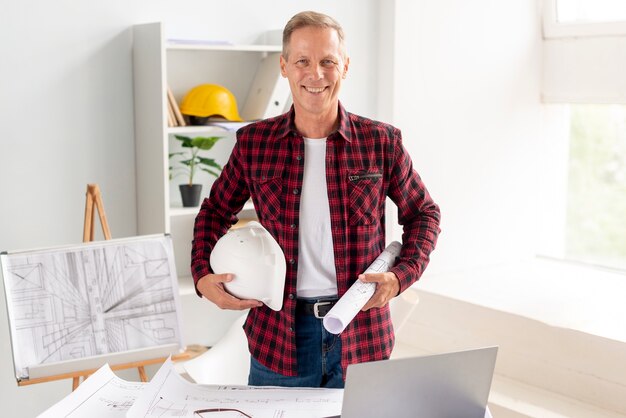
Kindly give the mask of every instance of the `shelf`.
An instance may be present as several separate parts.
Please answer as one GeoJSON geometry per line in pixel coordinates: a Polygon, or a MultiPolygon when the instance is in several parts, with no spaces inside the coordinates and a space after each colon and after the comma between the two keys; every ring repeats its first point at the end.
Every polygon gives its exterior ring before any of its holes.
{"type": "Polygon", "coordinates": [[[196,50],[219,51],[253,52],[282,52],[282,45],[242,45],[220,44],[215,44],[189,41],[189,43],[168,41],[165,47],[169,50],[196,50]]]}
{"type": "MultiPolygon", "coordinates": [[[[196,216],[200,210],[200,206],[194,207],[171,206],[169,213],[170,217],[189,216],[196,216]]],[[[241,219],[251,219],[256,217],[255,212],[254,205],[250,199],[244,206],[238,217],[241,219]]]]}
{"type": "MultiPolygon", "coordinates": [[[[208,345],[214,344],[239,312],[223,311],[207,301],[196,296],[190,274],[194,222],[200,207],[182,208],[177,182],[169,181],[169,154],[181,151],[181,144],[173,138],[174,134],[190,136],[223,136],[210,151],[210,155],[222,166],[226,165],[236,141],[235,131],[246,123],[199,126],[167,127],[167,87],[180,103],[190,89],[204,83],[220,84],[228,88],[242,105],[245,101],[261,65],[267,57],[277,61],[282,49],[281,45],[230,45],[216,41],[170,40],[165,42],[165,28],[161,21],[133,26],[133,71],[137,198],[137,234],[170,233],[172,238],[176,272],[180,286],[179,291],[184,300],[182,304],[185,338],[208,345]]],[[[195,180],[204,186],[204,197],[208,196],[214,177],[202,171],[195,180]]],[[[239,215],[240,225],[255,217],[254,207],[249,203],[239,215]]]]}
{"type": "Polygon", "coordinates": [[[168,127],[167,133],[172,134],[184,134],[207,133],[222,133],[236,132],[239,128],[253,122],[252,121],[248,121],[246,122],[221,122],[220,125],[212,125],[190,126],[186,126],[168,127]]]}
{"type": "Polygon", "coordinates": [[[190,134],[213,133],[224,133],[229,131],[221,127],[204,125],[202,126],[187,126],[167,127],[167,134],[190,134]]]}
{"type": "Polygon", "coordinates": [[[203,125],[168,127],[167,132],[170,134],[192,134],[211,133],[222,134],[232,132],[233,133],[241,127],[246,126],[254,121],[234,122],[224,121],[209,125],[203,125]]]}
{"type": "Polygon", "coordinates": [[[175,206],[170,208],[170,215],[171,217],[182,216],[189,216],[193,215],[194,216],[198,214],[200,207],[187,207],[175,206]]]}

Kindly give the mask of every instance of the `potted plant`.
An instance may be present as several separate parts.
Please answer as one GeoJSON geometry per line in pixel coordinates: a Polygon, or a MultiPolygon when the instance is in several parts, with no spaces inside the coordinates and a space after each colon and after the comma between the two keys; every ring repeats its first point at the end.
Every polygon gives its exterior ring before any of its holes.
{"type": "Polygon", "coordinates": [[[184,184],[179,185],[182,201],[184,207],[191,207],[198,206],[202,188],[202,184],[194,184],[193,182],[196,172],[203,171],[217,177],[222,168],[214,159],[204,157],[199,155],[200,151],[208,151],[223,137],[196,137],[192,138],[180,135],[175,135],[175,138],[181,142],[181,146],[188,150],[179,152],[170,153],[169,156],[171,162],[173,157],[182,156],[177,162],[182,165],[177,167],[170,166],[170,179],[183,175],[187,178],[188,182],[184,184]]]}

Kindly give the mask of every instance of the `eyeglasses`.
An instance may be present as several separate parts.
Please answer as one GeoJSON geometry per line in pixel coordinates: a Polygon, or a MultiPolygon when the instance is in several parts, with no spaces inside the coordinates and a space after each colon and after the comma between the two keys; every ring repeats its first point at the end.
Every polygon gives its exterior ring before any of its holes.
{"type": "Polygon", "coordinates": [[[238,412],[242,417],[251,418],[253,417],[237,409],[231,408],[209,408],[211,409],[206,409],[198,410],[194,411],[194,416],[204,417],[203,413],[204,414],[206,413],[217,412],[238,412]]]}

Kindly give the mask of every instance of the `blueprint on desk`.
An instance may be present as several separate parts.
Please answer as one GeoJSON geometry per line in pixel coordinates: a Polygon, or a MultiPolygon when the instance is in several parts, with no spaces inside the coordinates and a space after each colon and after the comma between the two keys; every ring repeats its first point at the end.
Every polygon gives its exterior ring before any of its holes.
{"type": "Polygon", "coordinates": [[[146,348],[171,344],[182,345],[178,288],[171,239],[167,234],[124,239],[85,243],[69,247],[4,253],[0,257],[9,319],[16,376],[19,380],[29,378],[29,369],[44,364],[76,360],[133,350],[140,352],[146,348]]]}

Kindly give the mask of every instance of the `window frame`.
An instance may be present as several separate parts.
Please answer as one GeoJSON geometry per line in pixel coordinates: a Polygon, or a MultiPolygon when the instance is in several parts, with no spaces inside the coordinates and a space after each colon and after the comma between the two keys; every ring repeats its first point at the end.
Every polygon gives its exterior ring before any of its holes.
{"type": "Polygon", "coordinates": [[[560,0],[543,0],[542,14],[543,30],[543,39],[549,39],[568,38],[614,36],[621,36],[626,35],[626,21],[604,22],[582,23],[562,23],[557,21],[557,2],[560,0]]]}

